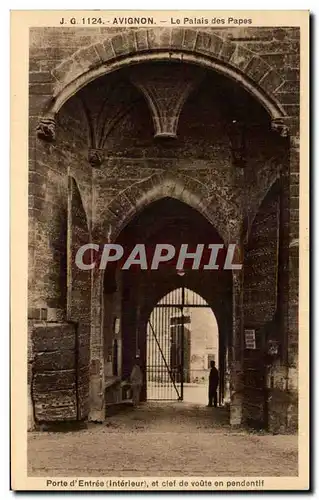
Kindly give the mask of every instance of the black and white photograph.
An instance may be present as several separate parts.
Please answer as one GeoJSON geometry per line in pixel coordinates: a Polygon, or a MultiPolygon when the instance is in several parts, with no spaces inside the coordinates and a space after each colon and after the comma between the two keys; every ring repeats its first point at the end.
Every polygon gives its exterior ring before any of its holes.
{"type": "MultiPolygon", "coordinates": [[[[27,176],[28,214],[27,311],[19,313],[26,324],[25,383],[19,390],[27,397],[26,478],[44,490],[235,490],[308,489],[308,392],[309,352],[307,267],[308,227],[308,187],[307,128],[300,127],[308,112],[308,83],[300,71],[308,68],[308,11],[281,11],[281,18],[259,11],[174,11],[170,12],[50,11],[52,25],[28,13],[27,26],[28,79],[25,90],[28,101],[28,168],[27,176]]],[[[15,37],[24,15],[16,12],[15,37]]],[[[19,337],[13,329],[13,350],[18,348],[19,337]]]]}

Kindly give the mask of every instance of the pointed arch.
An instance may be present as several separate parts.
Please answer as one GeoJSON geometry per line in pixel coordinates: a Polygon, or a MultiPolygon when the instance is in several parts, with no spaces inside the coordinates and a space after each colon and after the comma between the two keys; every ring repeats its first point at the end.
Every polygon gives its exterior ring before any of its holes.
{"type": "Polygon", "coordinates": [[[278,277],[279,255],[280,225],[280,184],[278,179],[270,185],[251,223],[250,230],[245,248],[244,267],[244,296],[245,322],[257,328],[259,328],[272,320],[276,312],[278,305],[278,277]]]}
{"type": "Polygon", "coordinates": [[[246,239],[249,238],[249,235],[255,220],[264,203],[266,203],[267,199],[272,192],[280,189],[280,185],[281,179],[278,171],[270,183],[267,186],[265,190],[261,193],[254,206],[254,210],[247,222],[246,233],[246,239]]]}
{"type": "Polygon", "coordinates": [[[179,175],[175,177],[168,175],[156,174],[141,182],[137,182],[118,194],[104,209],[104,213],[99,216],[100,223],[96,223],[93,233],[95,238],[103,238],[110,242],[114,242],[125,227],[134,217],[152,203],[165,198],[172,198],[182,202],[199,212],[206,220],[212,224],[225,243],[237,238],[240,233],[241,222],[238,207],[225,198],[216,185],[216,189],[207,192],[207,186],[190,177],[179,175]]]}

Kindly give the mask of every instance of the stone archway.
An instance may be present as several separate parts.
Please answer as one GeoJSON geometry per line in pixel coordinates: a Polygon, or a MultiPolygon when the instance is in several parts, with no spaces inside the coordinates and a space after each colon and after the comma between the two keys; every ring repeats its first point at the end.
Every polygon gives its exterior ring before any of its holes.
{"type": "Polygon", "coordinates": [[[205,185],[188,177],[180,175],[178,177],[168,174],[156,174],[145,180],[134,183],[128,188],[120,193],[112,200],[111,204],[105,207],[105,216],[100,214],[98,223],[92,228],[93,238],[99,238],[103,235],[107,235],[107,242],[114,242],[121,232],[131,220],[149,205],[164,198],[169,197],[184,203],[197,211],[215,227],[225,243],[236,240],[241,231],[241,216],[237,205],[225,198],[217,185],[215,190],[208,193],[205,185]]]}
{"type": "Polygon", "coordinates": [[[272,66],[256,53],[251,50],[242,47],[230,38],[225,39],[213,33],[199,29],[173,28],[156,28],[152,29],[133,29],[127,32],[123,32],[103,41],[82,48],[58,65],[52,72],[56,81],[51,98],[43,111],[43,117],[37,129],[39,136],[48,140],[54,140],[55,134],[55,116],[64,103],[86,85],[101,76],[126,67],[147,62],[164,61],[189,63],[216,71],[228,77],[240,85],[258,101],[268,112],[272,120],[272,127],[280,132],[284,136],[288,136],[288,129],[285,120],[286,114],[280,101],[280,94],[276,94],[276,90],[285,82],[285,78],[276,67],[272,66]]]}
{"type": "MultiPolygon", "coordinates": [[[[156,308],[157,304],[170,295],[174,295],[178,289],[185,288],[192,294],[198,297],[200,302],[204,301],[207,306],[205,310],[213,315],[216,321],[218,332],[218,357],[220,384],[219,385],[219,402],[228,405],[230,402],[230,380],[232,356],[232,349],[231,345],[232,339],[232,325],[233,321],[232,312],[232,306],[231,285],[229,297],[225,294],[217,294],[200,281],[189,279],[192,276],[188,276],[185,281],[184,277],[180,277],[176,282],[172,282],[170,287],[160,288],[140,316],[140,327],[142,339],[148,329],[148,321],[156,308]]],[[[145,392],[144,397],[147,397],[145,392]]],[[[197,302],[195,298],[194,303],[197,302]]]]}
{"type": "MultiPolygon", "coordinates": [[[[139,331],[142,339],[149,314],[161,295],[176,287],[181,279],[173,269],[168,269],[165,275],[159,271],[155,277],[154,272],[136,273],[128,271],[122,271],[117,277],[117,288],[120,294],[117,298],[116,310],[120,312],[122,333],[118,343],[123,346],[122,352],[123,372],[124,379],[128,377],[131,369],[132,355],[139,337],[139,331]]],[[[157,231],[161,231],[161,221],[156,221],[155,214],[151,229],[151,236],[145,233],[150,229],[147,225],[151,220],[148,212],[152,209],[159,212],[164,219],[170,214],[172,230],[167,233],[169,225],[164,234],[165,240],[170,241],[174,234],[174,224],[182,224],[184,218],[186,226],[193,227],[193,239],[197,233],[199,240],[214,242],[223,241],[215,231],[211,222],[189,204],[185,204],[185,198],[181,197],[183,201],[178,201],[173,197],[168,197],[163,195],[155,201],[150,202],[141,209],[135,212],[135,217],[129,216],[122,226],[122,232],[116,232],[117,239],[113,236],[111,241],[120,243],[125,247],[127,233],[130,244],[133,234],[138,242],[141,235],[147,246],[157,240],[157,231]],[[132,224],[137,224],[140,230],[132,231],[132,224]],[[169,203],[165,212],[165,203],[169,203]],[[192,223],[192,215],[195,215],[192,223]],[[127,232],[129,226],[131,230],[127,232]]],[[[220,270],[216,273],[191,271],[184,280],[185,285],[207,299],[208,305],[214,304],[214,310],[220,329],[223,334],[223,348],[225,352],[228,345],[238,333],[238,321],[234,319],[235,328],[232,324],[232,276],[230,272],[220,270]],[[216,281],[215,286],[211,285],[213,277],[216,281]]],[[[103,394],[105,355],[103,350],[104,322],[103,270],[94,269],[92,300],[91,359],[91,366],[98,367],[91,380],[91,410],[90,419],[95,420],[104,420],[104,398],[103,394]]],[[[187,237],[186,241],[192,245],[192,241],[187,237]]],[[[140,349],[143,357],[143,341],[140,349]]],[[[114,315],[114,311],[108,314],[114,315]]]]}
{"type": "MultiPolygon", "coordinates": [[[[64,129],[59,122],[58,142],[52,145],[37,140],[35,160],[45,172],[52,185],[57,184],[50,171],[56,161],[63,181],[64,166],[70,163],[80,190],[85,194],[86,208],[92,207],[99,196],[102,208],[95,218],[90,212],[90,228],[93,239],[114,241],[137,212],[163,196],[179,199],[196,209],[218,229],[224,241],[242,241],[256,211],[262,190],[266,191],[271,179],[265,174],[262,181],[263,185],[255,199],[247,201],[252,191],[256,190],[257,182],[252,181],[247,192],[246,187],[250,181],[249,175],[254,170],[257,179],[261,172],[260,166],[253,165],[256,156],[250,155],[253,160],[246,170],[231,160],[225,162],[225,168],[220,176],[216,176],[217,169],[208,161],[203,167],[198,160],[201,153],[194,155],[194,165],[199,172],[189,173],[189,166],[172,169],[173,160],[163,165],[140,162],[142,167],[129,187],[126,179],[121,178],[116,190],[111,186],[110,177],[117,177],[108,164],[101,165],[99,157],[101,150],[89,149],[89,162],[93,168],[87,163],[85,128],[84,117],[73,105],[82,91],[94,94],[89,86],[98,83],[99,78],[106,74],[106,80],[120,73],[128,73],[150,63],[207,68],[213,70],[207,73],[225,75],[236,89],[243,88],[268,118],[262,122],[263,131],[270,134],[270,143],[276,135],[270,132],[270,124],[286,138],[288,132],[286,114],[291,112],[289,122],[297,136],[293,105],[289,109],[281,101],[282,92],[277,92],[285,82],[288,67],[277,68],[267,63],[263,57],[244,47],[237,41],[212,31],[197,29],[157,29],[128,30],[106,40],[101,36],[98,42],[82,48],[66,59],[50,72],[50,78],[54,74],[55,81],[50,83],[50,96],[45,95],[38,109],[37,120],[43,112],[43,119],[37,128],[38,137],[50,142],[55,137],[55,116],[64,103],[66,108],[64,129]],[[212,174],[207,182],[200,175],[201,168],[212,169],[212,174]],[[230,173],[230,184],[221,186],[224,172],[230,173]],[[74,141],[75,129],[83,133],[74,141]],[[72,117],[71,125],[66,122],[72,117]],[[245,216],[249,219],[246,225],[245,216]]],[[[92,286],[91,317],[91,372],[97,379],[101,378],[99,361],[101,357],[101,324],[103,316],[103,307],[101,303],[102,277],[96,272],[92,286]]],[[[170,131],[165,121],[165,113],[159,114],[153,104],[150,86],[138,81],[145,102],[150,99],[155,135],[174,136],[174,126],[170,131]]],[[[241,275],[234,278],[233,291],[236,298],[234,310],[238,323],[234,324],[233,336],[234,340],[240,324],[241,295],[243,286],[241,275]]],[[[295,170],[298,162],[298,138],[291,139],[291,157],[287,162],[285,174],[287,181],[286,190],[289,191],[289,162],[295,170]]],[[[128,177],[128,171],[134,170],[136,164],[125,161],[116,171],[128,177]]],[[[291,231],[287,226],[287,237],[285,243],[288,248],[291,231]]],[[[236,347],[235,360],[242,347],[240,341],[236,347]]],[[[174,104],[174,110],[180,111],[178,99],[174,104]]],[[[289,194],[284,209],[289,210],[289,194]]],[[[180,88],[176,83],[174,90],[177,95],[180,88]]],[[[35,191],[37,196],[41,190],[37,184],[35,191]]],[[[209,134],[208,140],[214,143],[214,138],[209,134]]],[[[290,182],[298,177],[292,173],[290,182]]],[[[103,390],[100,386],[96,388],[98,394],[103,390]]],[[[233,152],[232,142],[227,150],[233,152]]],[[[111,151],[108,143],[104,150],[111,151]]],[[[103,405],[97,411],[103,412],[103,405]]],[[[137,117],[133,114],[132,122],[137,117]]],[[[256,149],[260,146],[257,140],[256,149]]],[[[161,151],[167,152],[164,146],[161,151]]],[[[42,90],[47,92],[47,86],[42,90]]]]}
{"type": "Polygon", "coordinates": [[[224,363],[226,356],[227,345],[221,336],[220,325],[214,312],[214,307],[192,289],[187,287],[182,283],[163,296],[154,305],[148,319],[145,332],[143,336],[143,349],[146,353],[145,368],[146,401],[152,400],[159,401],[176,400],[203,405],[207,405],[208,374],[209,374],[210,361],[214,360],[219,371],[219,404],[223,405],[224,393],[224,363]]]}

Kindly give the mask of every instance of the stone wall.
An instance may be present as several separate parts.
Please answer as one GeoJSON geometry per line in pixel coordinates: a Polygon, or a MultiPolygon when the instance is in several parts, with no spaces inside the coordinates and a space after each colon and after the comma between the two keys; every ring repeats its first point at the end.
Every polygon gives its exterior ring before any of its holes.
{"type": "Polygon", "coordinates": [[[79,413],[78,418],[82,419],[88,416],[89,410],[89,382],[90,348],[91,308],[91,277],[89,272],[81,269],[76,265],[75,260],[78,249],[83,245],[90,243],[91,239],[86,215],[79,190],[76,182],[73,177],[69,177],[68,238],[68,287],[67,316],[68,320],[76,323],[77,327],[77,343],[76,347],[77,359],[78,403],[79,413]]]}
{"type": "Polygon", "coordinates": [[[277,181],[270,189],[252,223],[250,232],[245,246],[244,269],[244,329],[251,329],[255,331],[256,347],[252,349],[245,345],[244,356],[244,401],[243,416],[246,421],[260,427],[266,426],[267,412],[267,385],[266,381],[267,365],[267,355],[268,343],[270,339],[277,341],[281,349],[283,344],[283,332],[279,330],[278,325],[273,321],[279,312],[277,308],[283,297],[278,297],[279,232],[280,228],[280,192],[277,181]]]}
{"type": "MultiPolygon", "coordinates": [[[[82,418],[88,416],[88,379],[91,306],[90,301],[90,278],[85,272],[85,280],[81,280],[74,262],[75,251],[80,243],[90,241],[91,207],[91,172],[87,170],[82,150],[87,154],[87,139],[85,129],[81,125],[81,111],[74,102],[70,102],[61,110],[57,122],[60,140],[58,144],[38,140],[35,136],[35,129],[30,128],[29,171],[29,306],[28,314],[31,330],[39,321],[43,322],[43,332],[50,332],[53,324],[57,335],[63,335],[65,329],[73,328],[74,342],[73,347],[76,360],[76,373],[77,393],[74,384],[68,390],[73,392],[75,403],[68,399],[69,403],[64,402],[65,407],[61,415],[56,413],[56,419],[82,418]],[[73,261],[73,266],[68,261],[73,261]]],[[[36,420],[44,419],[43,414],[37,405],[35,415],[36,420]]],[[[30,110],[42,102],[30,97],[30,110]]],[[[35,353],[30,350],[29,356],[35,371],[34,359],[35,353]]],[[[48,393],[51,393],[50,384],[53,379],[46,376],[48,393]]],[[[35,125],[32,115],[29,124],[35,125]]],[[[44,391],[44,382],[41,382],[41,390],[44,391]]],[[[61,343],[61,354],[63,351],[63,343],[61,343]]],[[[54,418],[49,413],[48,419],[54,418]]]]}
{"type": "MultiPolygon", "coordinates": [[[[132,218],[150,203],[165,197],[177,198],[199,211],[216,229],[224,242],[237,242],[245,227],[247,232],[269,188],[284,170],[286,195],[283,200],[285,257],[289,272],[281,277],[285,299],[282,326],[286,334],[284,349],[289,355],[289,381],[294,378],[297,359],[298,320],[298,201],[299,31],[294,28],[273,29],[269,28],[175,29],[36,28],[30,30],[30,62],[29,235],[29,317],[31,326],[40,319],[47,325],[76,321],[83,332],[84,363],[87,374],[89,345],[91,377],[104,380],[102,273],[87,273],[76,292],[76,279],[68,258],[67,240],[77,227],[70,220],[70,189],[81,202],[81,235],[77,241],[113,242],[132,218]],[[130,65],[144,63],[143,79],[130,65]],[[172,73],[171,83],[159,76],[167,71],[172,73]],[[147,80],[146,75],[158,74],[156,81],[147,80]],[[187,93],[183,84],[186,74],[189,84],[187,93]],[[155,137],[160,129],[167,137],[155,137]],[[178,96],[183,94],[183,106],[179,105],[178,96]],[[170,121],[170,109],[173,114],[173,126],[170,121]]],[[[85,374],[82,419],[88,412],[87,379],[85,374]]],[[[90,403],[104,391],[102,387],[91,388],[90,403]]]]}
{"type": "Polygon", "coordinates": [[[138,29],[132,28],[48,28],[42,29],[36,28],[30,29],[30,81],[33,85],[30,90],[43,96],[43,103],[48,102],[52,93],[57,93],[62,87],[87,70],[109,62],[120,56],[140,54],[162,49],[178,50],[210,57],[220,60],[247,74],[269,94],[274,93],[288,116],[298,116],[299,62],[299,29],[295,28],[207,28],[203,29],[167,28],[138,29]]]}
{"type": "Polygon", "coordinates": [[[79,409],[77,366],[77,333],[75,325],[69,324],[52,323],[48,324],[37,324],[33,327],[32,336],[32,346],[33,356],[31,386],[31,400],[33,405],[35,418],[37,423],[46,422],[59,422],[80,420],[81,416],[79,409]]]}

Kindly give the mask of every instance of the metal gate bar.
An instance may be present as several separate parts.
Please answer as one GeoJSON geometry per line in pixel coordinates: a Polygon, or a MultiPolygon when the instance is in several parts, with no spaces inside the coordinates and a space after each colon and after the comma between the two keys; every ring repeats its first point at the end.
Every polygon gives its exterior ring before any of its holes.
{"type": "Polygon", "coordinates": [[[174,308],[167,307],[160,309],[155,308],[152,315],[153,319],[148,321],[147,336],[147,372],[148,400],[172,400],[181,399],[180,381],[176,379],[176,374],[172,366],[171,353],[171,343],[170,320],[172,316],[177,310],[174,308]]]}
{"type": "Polygon", "coordinates": [[[151,322],[149,320],[149,324],[151,328],[153,334],[157,345],[164,363],[173,385],[176,392],[179,398],[180,398],[179,392],[178,391],[173,377],[170,369],[168,365],[162,350],[157,338],[157,337],[151,322]]]}
{"type": "MultiPolygon", "coordinates": [[[[196,293],[187,288],[187,296],[185,301],[185,287],[181,286],[164,296],[154,308],[147,326],[147,399],[167,401],[172,400],[183,400],[184,394],[185,334],[185,322],[184,307],[199,308],[205,308],[209,307],[206,301],[196,293]]],[[[187,343],[188,341],[189,333],[187,337],[187,343]]]]}

